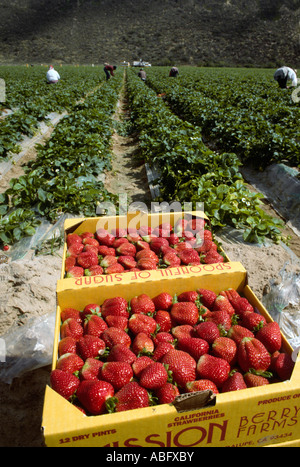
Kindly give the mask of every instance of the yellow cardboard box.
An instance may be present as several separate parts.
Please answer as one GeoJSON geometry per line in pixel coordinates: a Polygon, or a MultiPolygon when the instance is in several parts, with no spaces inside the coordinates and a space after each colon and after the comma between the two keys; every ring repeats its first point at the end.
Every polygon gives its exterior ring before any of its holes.
{"type": "MultiPolygon", "coordinates": [[[[76,218],[66,220],[64,225],[65,235],[65,240],[68,234],[71,233],[81,234],[85,232],[90,232],[95,233],[98,229],[103,228],[110,232],[115,229],[128,229],[126,228],[138,229],[142,226],[148,226],[154,228],[158,227],[161,223],[170,223],[173,227],[179,219],[204,218],[209,224],[209,220],[203,212],[199,211],[173,212],[164,212],[150,214],[138,211],[136,212],[130,212],[122,216],[107,216],[96,218],[84,218],[80,219],[76,218]]],[[[61,279],[66,280],[66,287],[73,285],[75,286],[81,283],[81,285],[89,285],[93,280],[95,284],[100,283],[91,276],[85,276],[78,280],[75,278],[65,278],[65,263],[67,252],[67,246],[65,241],[61,272],[61,279]]],[[[226,261],[230,260],[223,251],[226,261]]],[[[113,276],[116,274],[112,274],[108,276],[113,276]]],[[[112,280],[109,277],[107,281],[112,280]]]]}
{"type": "MultiPolygon", "coordinates": [[[[42,424],[46,445],[50,447],[63,446],[136,447],[168,448],[244,446],[265,446],[283,443],[296,443],[300,438],[300,358],[298,357],[290,380],[254,388],[214,395],[209,391],[190,394],[186,400],[184,394],[176,404],[166,404],[118,413],[95,416],[86,416],[48,386],[46,388],[42,424]]],[[[190,269],[185,274],[161,277],[156,270],[149,280],[142,279],[131,283],[110,283],[96,287],[93,283],[82,287],[66,289],[64,281],[59,281],[57,288],[57,317],[52,368],[56,366],[60,324],[60,310],[68,306],[82,309],[88,303],[102,303],[104,299],[115,296],[122,296],[127,300],[141,293],[147,293],[152,297],[163,291],[173,294],[202,287],[218,292],[231,286],[244,295],[269,322],[271,317],[247,284],[247,272],[240,263],[228,263],[229,269],[194,272],[190,269]]],[[[283,350],[292,354],[292,349],[283,335],[283,350]]]]}

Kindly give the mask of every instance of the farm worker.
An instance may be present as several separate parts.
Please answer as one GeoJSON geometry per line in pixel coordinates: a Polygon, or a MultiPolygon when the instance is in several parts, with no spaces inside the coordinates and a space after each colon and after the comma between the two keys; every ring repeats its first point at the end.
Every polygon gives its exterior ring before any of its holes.
{"type": "Polygon", "coordinates": [[[170,71],[169,76],[170,77],[177,77],[177,76],[179,73],[179,71],[177,67],[175,66],[173,66],[170,71]]]}
{"type": "Polygon", "coordinates": [[[288,89],[290,87],[288,86],[287,85],[287,81],[290,80],[292,81],[292,86],[296,87],[297,85],[297,70],[284,66],[278,69],[277,69],[274,75],[274,79],[278,82],[280,88],[284,89],[288,89]]]}
{"type": "Polygon", "coordinates": [[[141,68],[138,74],[138,77],[141,78],[142,81],[146,81],[146,72],[141,68]]]}
{"type": "Polygon", "coordinates": [[[47,83],[50,84],[57,83],[59,81],[60,77],[59,73],[55,70],[53,66],[51,65],[48,70],[46,75],[47,83]]]}
{"type": "Polygon", "coordinates": [[[114,69],[115,71],[117,67],[115,66],[110,65],[106,63],[103,65],[105,65],[104,67],[104,71],[106,75],[106,80],[110,79],[110,76],[114,76],[114,69]]]}

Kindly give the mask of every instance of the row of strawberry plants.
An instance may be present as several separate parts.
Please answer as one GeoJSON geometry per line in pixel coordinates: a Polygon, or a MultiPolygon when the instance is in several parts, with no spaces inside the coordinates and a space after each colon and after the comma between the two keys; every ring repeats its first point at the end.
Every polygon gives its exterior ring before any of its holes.
{"type": "Polygon", "coordinates": [[[105,170],[110,168],[111,157],[110,148],[113,130],[112,119],[122,82],[122,75],[118,74],[116,78],[104,84],[83,102],[76,105],[73,111],[58,124],[51,137],[44,146],[39,145],[37,159],[27,164],[24,175],[16,179],[11,179],[10,186],[0,197],[0,242],[5,243],[13,243],[28,235],[33,235],[40,218],[45,218],[53,222],[63,213],[80,214],[84,216],[95,216],[97,203],[108,200],[115,201],[115,197],[105,189],[103,182],[97,178],[105,170]]]}
{"type": "Polygon", "coordinates": [[[9,115],[1,121],[0,130],[0,160],[8,157],[10,152],[16,152],[19,148],[18,143],[22,141],[23,137],[27,136],[31,137],[37,129],[40,122],[45,119],[48,114],[52,112],[62,112],[65,110],[71,110],[78,100],[84,97],[86,93],[99,83],[99,74],[90,70],[78,68],[66,68],[62,73],[63,77],[60,83],[54,86],[49,86],[45,80],[45,68],[39,68],[32,69],[22,67],[4,67],[0,69],[1,77],[5,82],[6,98],[5,107],[14,110],[13,114],[9,115]]]}
{"type": "Polygon", "coordinates": [[[300,166],[300,156],[298,126],[300,114],[300,108],[291,98],[291,92],[279,90],[276,84],[268,74],[262,74],[259,78],[252,74],[231,77],[227,72],[217,72],[215,77],[207,71],[191,70],[185,71],[185,76],[175,81],[171,81],[164,76],[162,69],[155,69],[148,72],[148,83],[158,92],[166,92],[166,98],[174,111],[187,120],[201,127],[204,134],[218,144],[223,151],[235,151],[243,163],[252,163],[256,168],[265,167],[274,162],[288,161],[291,165],[300,166]]]}
{"type": "Polygon", "coordinates": [[[277,242],[282,239],[281,234],[282,223],[266,214],[261,207],[261,195],[250,191],[239,172],[240,161],[235,153],[216,153],[203,144],[201,129],[175,115],[155,92],[138,79],[134,71],[128,71],[127,86],[133,124],[136,130],[139,131],[142,156],[150,165],[156,165],[160,172],[159,184],[161,197],[159,201],[177,201],[181,203],[192,202],[194,207],[200,202],[204,203],[206,213],[209,217],[213,227],[217,229],[230,225],[244,231],[244,240],[252,242],[263,242],[266,236],[277,242]]]}

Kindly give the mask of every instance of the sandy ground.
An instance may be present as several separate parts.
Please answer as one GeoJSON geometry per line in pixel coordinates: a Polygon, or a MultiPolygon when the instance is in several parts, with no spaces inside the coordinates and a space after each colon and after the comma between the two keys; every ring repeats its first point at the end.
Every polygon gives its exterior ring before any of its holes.
{"type": "MultiPolygon", "coordinates": [[[[61,249],[56,256],[35,256],[30,253],[20,260],[12,262],[0,264],[0,336],[8,332],[26,327],[29,319],[40,316],[47,316],[55,312],[56,302],[55,293],[56,281],[60,278],[61,258],[61,249]]],[[[1,367],[3,360],[0,360],[0,445],[6,447],[42,447],[44,443],[41,427],[45,385],[49,382],[50,365],[27,372],[23,375],[14,378],[11,384],[1,381],[1,367]]],[[[249,284],[260,300],[270,289],[270,280],[280,281],[279,273],[284,267],[299,273],[299,264],[293,264],[290,251],[279,245],[273,245],[269,247],[259,247],[233,243],[222,238],[223,247],[231,260],[241,262],[248,271],[249,284]]],[[[126,193],[130,202],[141,201],[149,205],[151,199],[147,184],[147,179],[144,165],[133,156],[139,151],[135,138],[129,138],[115,133],[113,140],[113,148],[114,156],[112,173],[107,174],[107,188],[116,193],[126,193]]],[[[300,239],[294,236],[291,247],[300,260],[300,239]]],[[[125,101],[120,101],[116,118],[125,111],[125,101]]]]}

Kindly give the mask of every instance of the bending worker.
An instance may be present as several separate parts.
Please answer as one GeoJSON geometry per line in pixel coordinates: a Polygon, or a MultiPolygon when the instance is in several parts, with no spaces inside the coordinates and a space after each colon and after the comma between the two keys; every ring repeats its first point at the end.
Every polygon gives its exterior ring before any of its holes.
{"type": "Polygon", "coordinates": [[[296,87],[297,85],[297,70],[284,66],[278,69],[277,69],[274,75],[274,79],[278,82],[279,87],[283,89],[288,89],[287,82],[289,80],[293,81],[292,82],[291,86],[296,87]]]}
{"type": "Polygon", "coordinates": [[[46,79],[48,84],[54,84],[58,82],[60,78],[60,77],[59,73],[55,70],[53,66],[51,65],[49,68],[48,72],[47,70],[46,79]]]}

